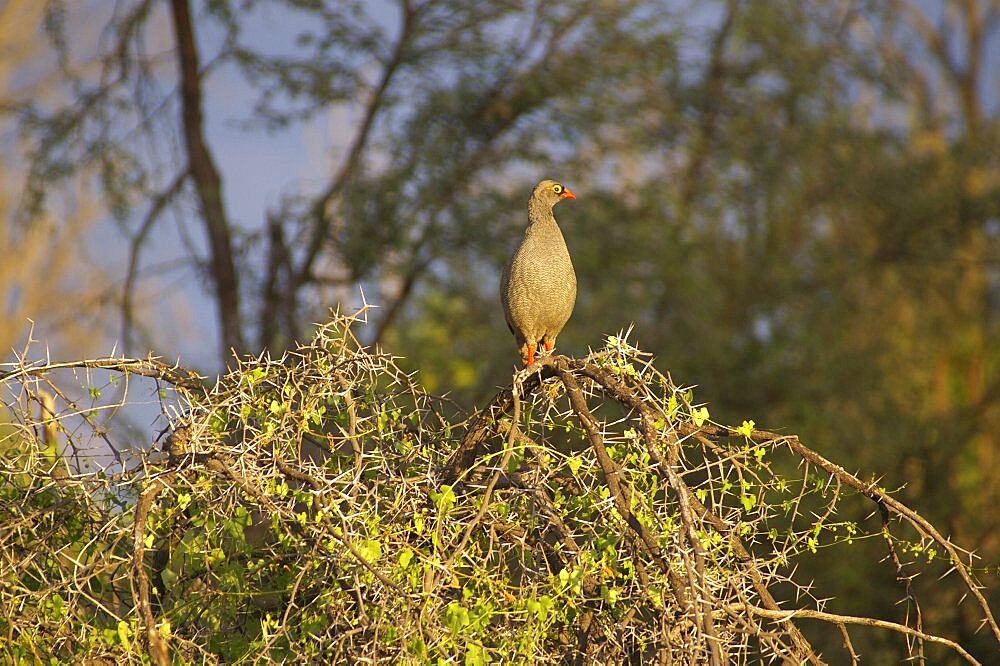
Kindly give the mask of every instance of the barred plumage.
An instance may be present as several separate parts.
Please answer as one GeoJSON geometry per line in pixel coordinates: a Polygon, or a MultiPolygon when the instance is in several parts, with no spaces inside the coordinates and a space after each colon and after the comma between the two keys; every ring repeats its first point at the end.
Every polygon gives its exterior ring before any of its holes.
{"type": "Polygon", "coordinates": [[[554,347],[556,338],[572,314],[576,296],[576,276],[566,243],[553,214],[553,206],[563,199],[572,199],[576,196],[561,184],[551,180],[543,180],[534,189],[528,203],[529,223],[522,240],[505,267],[501,278],[500,293],[506,321],[515,338],[525,364],[529,365],[533,362],[538,345],[542,344],[548,352],[554,347]]]}

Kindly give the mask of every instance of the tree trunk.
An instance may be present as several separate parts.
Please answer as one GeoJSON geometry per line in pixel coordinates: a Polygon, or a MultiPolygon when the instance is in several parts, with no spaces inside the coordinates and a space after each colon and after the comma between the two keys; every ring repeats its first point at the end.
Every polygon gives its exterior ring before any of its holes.
{"type": "Polygon", "coordinates": [[[225,360],[233,349],[238,353],[245,351],[240,324],[239,305],[239,288],[232,248],[232,240],[221,192],[221,179],[203,134],[202,93],[200,85],[199,59],[188,0],[172,0],[171,4],[177,44],[180,75],[182,108],[182,126],[187,156],[210,246],[210,264],[219,319],[221,357],[225,360]]]}

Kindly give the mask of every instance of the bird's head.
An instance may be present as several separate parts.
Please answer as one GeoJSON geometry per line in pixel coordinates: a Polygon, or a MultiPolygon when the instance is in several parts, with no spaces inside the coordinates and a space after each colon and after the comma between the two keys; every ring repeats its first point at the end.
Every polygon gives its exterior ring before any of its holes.
{"type": "Polygon", "coordinates": [[[575,199],[576,195],[569,189],[560,183],[549,179],[544,179],[533,189],[532,198],[545,204],[551,208],[560,201],[564,199],[575,199]]]}

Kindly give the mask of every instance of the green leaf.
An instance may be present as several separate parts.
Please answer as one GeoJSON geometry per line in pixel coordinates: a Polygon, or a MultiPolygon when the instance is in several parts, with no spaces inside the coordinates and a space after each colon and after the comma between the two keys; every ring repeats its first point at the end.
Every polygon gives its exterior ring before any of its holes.
{"type": "Polygon", "coordinates": [[[447,513],[454,505],[457,498],[451,485],[441,485],[441,492],[430,492],[431,500],[434,501],[440,513],[447,513]]]}
{"type": "Polygon", "coordinates": [[[131,651],[130,639],[131,631],[128,623],[123,620],[118,622],[117,631],[117,636],[121,644],[125,649],[127,651],[131,651]]]}
{"type": "Polygon", "coordinates": [[[261,367],[257,367],[252,369],[244,375],[245,381],[251,386],[255,384],[265,377],[267,373],[265,369],[261,367]]]}
{"type": "Polygon", "coordinates": [[[375,563],[382,557],[382,549],[379,541],[372,539],[368,539],[359,543],[356,549],[364,560],[369,563],[375,563]]]}
{"type": "Polygon", "coordinates": [[[169,568],[167,568],[162,571],[161,575],[161,579],[165,588],[169,589],[176,583],[179,578],[178,574],[169,568]]]}
{"type": "Polygon", "coordinates": [[[697,427],[701,427],[709,418],[709,411],[706,406],[699,408],[692,409],[692,420],[697,427]]]}
{"type": "Polygon", "coordinates": [[[488,662],[488,657],[484,647],[475,643],[467,643],[467,650],[464,662],[465,666],[485,666],[488,662]]]}
{"type": "Polygon", "coordinates": [[[668,417],[672,418],[677,412],[679,408],[679,402],[675,394],[671,394],[667,402],[667,413],[668,417]]]}
{"type": "Polygon", "coordinates": [[[458,634],[470,623],[469,611],[457,601],[452,601],[447,606],[445,612],[445,624],[453,633],[458,634]]]}

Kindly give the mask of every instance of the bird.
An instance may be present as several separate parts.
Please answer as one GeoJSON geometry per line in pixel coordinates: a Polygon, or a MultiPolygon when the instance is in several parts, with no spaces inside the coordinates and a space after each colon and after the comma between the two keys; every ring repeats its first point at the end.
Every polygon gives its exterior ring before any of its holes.
{"type": "Polygon", "coordinates": [[[525,366],[531,366],[540,344],[548,353],[553,350],[557,337],[571,316],[576,300],[577,280],[567,245],[553,214],[553,207],[563,200],[576,198],[575,194],[563,184],[546,178],[536,185],[528,201],[528,225],[521,241],[506,264],[501,276],[500,295],[506,322],[515,339],[525,366]]]}

